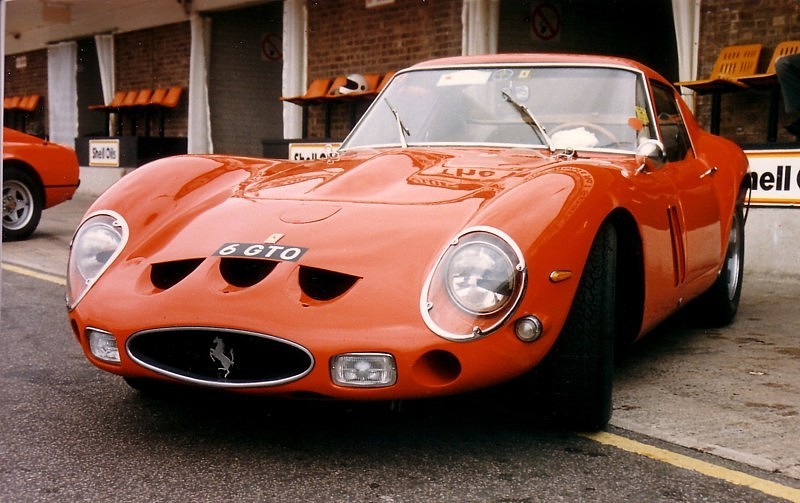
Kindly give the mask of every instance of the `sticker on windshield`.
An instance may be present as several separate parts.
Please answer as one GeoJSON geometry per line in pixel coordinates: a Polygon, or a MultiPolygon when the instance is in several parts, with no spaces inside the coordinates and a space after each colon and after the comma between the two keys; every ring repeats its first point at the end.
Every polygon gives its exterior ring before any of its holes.
{"type": "Polygon", "coordinates": [[[487,71],[473,70],[463,70],[444,74],[439,79],[436,87],[471,85],[479,85],[486,84],[489,80],[491,76],[491,73],[487,71]]]}
{"type": "Polygon", "coordinates": [[[492,77],[493,80],[507,80],[512,79],[514,75],[514,70],[507,68],[505,69],[500,69],[493,72],[492,77]]]}
{"type": "Polygon", "coordinates": [[[645,108],[638,106],[635,107],[636,113],[636,118],[640,120],[644,125],[649,124],[649,118],[645,109],[645,108]]]}

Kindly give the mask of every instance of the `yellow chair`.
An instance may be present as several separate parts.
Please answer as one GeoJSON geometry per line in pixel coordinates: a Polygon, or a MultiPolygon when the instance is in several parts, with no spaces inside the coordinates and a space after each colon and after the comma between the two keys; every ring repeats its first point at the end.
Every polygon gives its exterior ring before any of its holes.
{"type": "Polygon", "coordinates": [[[776,61],[782,57],[800,53],[800,40],[791,40],[782,42],[776,46],[771,59],[768,65],[766,72],[747,76],[739,77],[739,81],[753,89],[768,91],[769,97],[767,131],[767,142],[773,142],[777,141],[780,93],[779,92],[780,88],[776,73],[776,61]]]}
{"type": "Polygon", "coordinates": [[[756,74],[762,44],[748,44],[723,47],[715,63],[710,76],[706,79],[676,82],[675,85],[690,88],[698,94],[712,94],[711,123],[711,133],[719,134],[721,95],[725,93],[745,90],[749,87],[739,78],[756,74]]]}

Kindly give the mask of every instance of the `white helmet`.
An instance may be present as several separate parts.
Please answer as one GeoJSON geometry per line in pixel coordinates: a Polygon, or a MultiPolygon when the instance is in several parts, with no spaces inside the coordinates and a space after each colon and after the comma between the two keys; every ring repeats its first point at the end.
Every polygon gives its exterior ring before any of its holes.
{"type": "Polygon", "coordinates": [[[360,74],[349,74],[347,78],[345,85],[338,87],[338,94],[347,94],[355,92],[362,92],[367,90],[367,82],[364,76],[360,74]]]}

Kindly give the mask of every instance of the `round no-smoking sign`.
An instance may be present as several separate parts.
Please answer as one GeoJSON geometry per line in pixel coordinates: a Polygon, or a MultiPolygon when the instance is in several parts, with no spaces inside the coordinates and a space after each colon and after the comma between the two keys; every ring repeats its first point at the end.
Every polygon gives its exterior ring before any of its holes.
{"type": "Polygon", "coordinates": [[[549,41],[557,38],[560,34],[561,24],[560,12],[556,6],[549,2],[533,3],[531,18],[531,31],[534,39],[545,41],[549,41]]]}

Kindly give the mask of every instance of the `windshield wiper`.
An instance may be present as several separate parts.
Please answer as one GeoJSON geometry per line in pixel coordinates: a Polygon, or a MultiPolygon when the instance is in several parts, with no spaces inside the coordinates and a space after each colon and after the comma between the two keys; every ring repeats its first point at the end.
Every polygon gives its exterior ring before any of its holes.
{"type": "Polygon", "coordinates": [[[501,93],[506,102],[512,104],[522,117],[524,122],[529,125],[534,131],[545,143],[551,153],[555,152],[555,148],[550,138],[545,129],[538,121],[530,110],[524,105],[515,100],[507,91],[503,90],[501,93]]]}
{"type": "Polygon", "coordinates": [[[387,105],[394,116],[398,129],[400,140],[401,146],[406,149],[408,146],[406,139],[411,134],[409,130],[405,126],[398,112],[385,97],[384,101],[387,105]]]}

